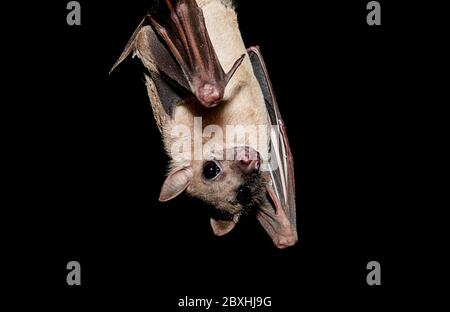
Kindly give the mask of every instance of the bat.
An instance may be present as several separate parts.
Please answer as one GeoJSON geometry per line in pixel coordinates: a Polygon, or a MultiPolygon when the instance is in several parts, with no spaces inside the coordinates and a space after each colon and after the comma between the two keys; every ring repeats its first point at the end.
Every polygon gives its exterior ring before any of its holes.
{"type": "Polygon", "coordinates": [[[170,158],[168,173],[161,189],[159,200],[163,202],[173,199],[182,193],[198,198],[213,207],[210,222],[215,235],[225,235],[235,227],[241,217],[252,211],[277,248],[284,248],[294,245],[297,241],[294,165],[286,130],[262,55],[258,47],[245,48],[238,26],[236,13],[230,0],[165,0],[157,10],[148,14],[137,27],[111,71],[131,54],[138,57],[144,65],[144,74],[147,91],[156,122],[161,133],[165,149],[170,158]],[[203,135],[200,139],[194,135],[199,128],[203,135]],[[222,68],[231,68],[226,74],[222,68]]]}

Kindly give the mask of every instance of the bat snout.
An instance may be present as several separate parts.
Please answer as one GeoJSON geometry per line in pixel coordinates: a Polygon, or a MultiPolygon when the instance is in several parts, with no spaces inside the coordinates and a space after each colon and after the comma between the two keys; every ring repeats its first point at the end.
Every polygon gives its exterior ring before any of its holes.
{"type": "Polygon", "coordinates": [[[261,163],[260,157],[259,153],[255,150],[249,147],[245,147],[241,148],[238,148],[236,152],[236,158],[237,164],[242,171],[246,173],[256,172],[259,171],[261,163]]]}

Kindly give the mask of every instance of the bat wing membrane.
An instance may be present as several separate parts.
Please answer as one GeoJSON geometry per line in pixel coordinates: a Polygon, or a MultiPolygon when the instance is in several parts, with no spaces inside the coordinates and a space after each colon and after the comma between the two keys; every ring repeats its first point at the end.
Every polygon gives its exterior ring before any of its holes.
{"type": "Polygon", "coordinates": [[[157,68],[159,72],[195,96],[200,104],[206,107],[212,107],[218,104],[222,99],[226,85],[242,62],[245,55],[237,59],[228,73],[225,73],[218,59],[209,37],[202,11],[198,6],[195,0],[165,0],[160,12],[168,11],[170,14],[148,14],[141,22],[131,37],[121,55],[110,71],[115,69],[131,52],[140,52],[139,56],[141,59],[151,57],[150,61],[157,68]]]}
{"type": "Polygon", "coordinates": [[[285,125],[280,113],[279,109],[264,61],[260,49],[256,47],[252,47],[247,50],[251,61],[255,75],[260,85],[266,105],[269,121],[272,126],[270,135],[271,141],[271,155],[272,159],[269,163],[269,172],[270,182],[267,187],[267,192],[272,202],[271,208],[263,206],[259,213],[258,218],[263,226],[269,234],[276,245],[281,248],[287,247],[293,245],[297,241],[296,218],[295,189],[294,165],[285,125]]]}

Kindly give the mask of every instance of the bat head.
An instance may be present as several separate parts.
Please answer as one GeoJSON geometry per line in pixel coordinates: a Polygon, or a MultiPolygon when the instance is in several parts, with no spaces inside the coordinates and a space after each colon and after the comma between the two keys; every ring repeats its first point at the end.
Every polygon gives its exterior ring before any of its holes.
{"type": "Polygon", "coordinates": [[[189,194],[200,199],[214,207],[211,223],[215,235],[224,235],[233,229],[242,214],[262,200],[260,197],[264,195],[265,184],[263,176],[260,171],[261,158],[258,152],[249,147],[234,147],[236,148],[223,150],[222,155],[216,155],[204,160],[192,161],[189,166],[176,169],[169,174],[162,187],[160,195],[160,201],[167,201],[174,198],[185,191],[189,194]]]}

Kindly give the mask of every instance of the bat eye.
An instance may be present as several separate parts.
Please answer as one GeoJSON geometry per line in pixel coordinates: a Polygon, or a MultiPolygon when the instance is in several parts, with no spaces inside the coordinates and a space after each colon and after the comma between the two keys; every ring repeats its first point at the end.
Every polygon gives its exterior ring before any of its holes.
{"type": "Polygon", "coordinates": [[[249,203],[250,202],[251,194],[251,190],[250,188],[245,186],[241,186],[238,190],[237,192],[236,199],[238,202],[244,205],[249,203]]]}
{"type": "Polygon", "coordinates": [[[218,165],[214,162],[210,161],[205,164],[203,170],[203,177],[208,180],[211,180],[218,176],[221,170],[218,165]]]}

